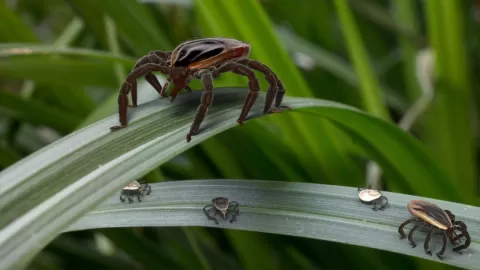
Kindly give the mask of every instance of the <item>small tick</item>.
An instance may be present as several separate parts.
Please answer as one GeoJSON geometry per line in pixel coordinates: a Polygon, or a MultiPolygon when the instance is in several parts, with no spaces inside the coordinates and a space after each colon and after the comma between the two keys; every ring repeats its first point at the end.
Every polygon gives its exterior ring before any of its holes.
{"type": "Polygon", "coordinates": [[[453,251],[460,253],[459,250],[465,249],[471,244],[471,239],[466,226],[462,221],[455,221],[455,215],[448,210],[444,210],[432,203],[420,200],[412,200],[407,205],[409,212],[415,217],[406,221],[399,226],[398,231],[400,234],[400,240],[406,237],[403,229],[405,225],[416,221],[416,225],[409,232],[408,239],[413,248],[416,247],[416,243],[412,238],[414,231],[420,228],[424,228],[428,229],[428,233],[424,243],[424,248],[427,254],[431,256],[432,254],[429,247],[429,243],[433,234],[437,232],[442,234],[443,238],[443,244],[440,252],[436,253],[437,257],[442,260],[442,257],[446,249],[447,236],[453,246],[457,244],[456,241],[460,240],[463,236],[466,240],[464,243],[453,248],[453,251]],[[458,236],[454,230],[458,230],[462,233],[458,236]]]}
{"type": "Polygon", "coordinates": [[[145,195],[145,191],[147,191],[146,195],[150,195],[151,191],[151,187],[149,184],[145,183],[146,184],[141,184],[137,181],[133,181],[123,188],[121,192],[120,199],[121,202],[125,202],[125,198],[126,196],[130,204],[131,203],[133,202],[132,196],[133,198],[135,195],[140,203],[141,201],[140,197],[145,195]]]}
{"type": "Polygon", "coordinates": [[[221,213],[222,215],[224,220],[226,220],[229,212],[232,216],[230,223],[232,223],[236,221],[236,217],[240,215],[239,206],[238,202],[232,201],[230,203],[228,198],[221,197],[217,197],[212,199],[212,204],[210,204],[204,207],[203,210],[205,214],[209,220],[213,220],[216,224],[219,224],[216,218],[217,213],[221,213]],[[214,211],[213,215],[211,214],[212,210],[214,211]]]}
{"type": "Polygon", "coordinates": [[[380,191],[372,189],[369,185],[368,189],[358,188],[359,194],[359,198],[362,203],[370,204],[374,204],[372,210],[376,211],[379,210],[384,210],[385,208],[388,204],[388,199],[384,196],[382,195],[380,191]],[[378,209],[377,206],[377,202],[380,206],[378,209]]]}

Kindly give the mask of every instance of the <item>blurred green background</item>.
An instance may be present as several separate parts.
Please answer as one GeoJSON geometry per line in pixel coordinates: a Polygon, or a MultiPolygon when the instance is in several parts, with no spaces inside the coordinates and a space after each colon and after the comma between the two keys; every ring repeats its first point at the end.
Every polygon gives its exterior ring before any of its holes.
{"type": "MultiPolygon", "coordinates": [[[[454,186],[464,195],[462,203],[479,205],[478,154],[478,120],[477,90],[480,82],[477,78],[480,48],[479,19],[480,1],[454,0],[261,0],[160,0],[154,1],[114,0],[1,0],[0,9],[0,169],[5,168],[40,148],[81,127],[118,112],[116,101],[119,86],[137,59],[152,50],[171,50],[182,41],[199,37],[233,37],[252,44],[252,57],[270,66],[282,80],[290,96],[322,98],[356,106],[385,120],[398,123],[416,101],[430,91],[435,91],[434,98],[409,131],[426,145],[454,186]],[[13,49],[26,46],[36,49],[32,53],[13,49]],[[423,84],[433,84],[434,90],[423,84]],[[71,52],[68,48],[82,49],[71,52]]],[[[31,269],[149,269],[158,264],[168,269],[282,269],[430,269],[453,268],[432,262],[392,253],[335,243],[269,234],[201,228],[134,228],[85,231],[60,235],[32,261],[31,269]]],[[[319,183],[349,186],[364,186],[368,158],[352,139],[327,122],[296,114],[286,116],[264,117],[218,135],[195,147],[145,176],[148,182],[212,178],[262,179],[319,183]]],[[[421,196],[429,192],[429,187],[421,184],[421,179],[413,186],[384,177],[381,189],[421,196]]],[[[215,82],[215,86],[248,86],[247,79],[228,72],[215,82]]],[[[202,89],[200,81],[192,81],[192,89],[202,89]]],[[[267,85],[262,75],[258,74],[264,90],[267,85]]],[[[436,198],[449,200],[439,193],[436,198]]]]}

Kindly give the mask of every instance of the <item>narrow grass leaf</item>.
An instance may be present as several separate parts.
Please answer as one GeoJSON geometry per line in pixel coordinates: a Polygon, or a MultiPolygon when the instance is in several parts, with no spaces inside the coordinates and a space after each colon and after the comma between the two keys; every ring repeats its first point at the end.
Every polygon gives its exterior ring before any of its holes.
{"type": "MultiPolygon", "coordinates": [[[[253,180],[196,180],[168,182],[153,184],[151,195],[145,197],[142,203],[122,204],[116,196],[111,196],[64,231],[71,231],[98,228],[152,226],[159,227],[182,226],[201,226],[234,230],[252,231],[287,235],[317,239],[367,247],[399,253],[445,264],[475,270],[480,263],[480,257],[476,255],[480,250],[480,208],[467,205],[421,197],[388,192],[382,192],[389,200],[389,206],[383,211],[372,211],[371,205],[362,204],[358,198],[358,192],[356,188],[329,185],[253,180]],[[444,260],[439,260],[435,255],[441,248],[441,237],[432,237],[431,245],[433,256],[426,255],[421,244],[427,235],[418,230],[415,235],[415,239],[419,245],[413,249],[406,239],[399,240],[398,226],[411,217],[406,206],[409,201],[415,199],[424,200],[435,203],[443,209],[449,209],[456,215],[456,219],[466,223],[472,240],[471,246],[460,254],[452,251],[451,245],[447,245],[444,260]],[[213,197],[220,195],[239,202],[241,214],[233,224],[219,218],[219,226],[206,218],[202,209],[213,197]]],[[[412,225],[405,227],[407,234],[412,225]]]]}
{"type": "Polygon", "coordinates": [[[404,132],[397,132],[401,129],[373,117],[364,117],[360,114],[350,114],[347,116],[344,111],[326,107],[319,107],[317,108],[309,108],[299,109],[292,113],[304,114],[302,113],[311,114],[313,118],[320,116],[328,120],[349,134],[355,143],[359,145],[368,154],[370,159],[378,163],[387,176],[385,181],[392,189],[428,197],[463,202],[465,202],[472,198],[461,195],[460,188],[454,185],[451,180],[434,160],[432,154],[424,146],[424,145],[412,136],[404,132]],[[405,160],[415,160],[418,162],[405,162],[405,160]],[[422,170],[422,168],[428,168],[428,170],[422,170]]]}
{"type": "MultiPolygon", "coordinates": [[[[415,75],[415,59],[417,52],[417,46],[400,33],[397,36],[399,41],[401,50],[402,50],[406,89],[406,93],[411,101],[415,101],[420,95],[420,91],[416,76],[415,75]]],[[[395,12],[393,15],[397,17],[397,21],[402,21],[411,28],[414,33],[418,33],[418,15],[416,7],[417,2],[413,0],[397,0],[393,2],[395,12]]]]}
{"type": "Polygon", "coordinates": [[[103,23],[103,15],[109,15],[115,21],[121,40],[125,42],[136,56],[146,55],[149,51],[156,49],[165,50],[172,49],[172,46],[162,30],[153,18],[147,6],[135,1],[118,1],[114,0],[96,1],[69,0],[69,3],[95,34],[98,39],[101,40],[104,48],[108,48],[108,42],[106,38],[106,34],[103,23]]]}
{"type": "Polygon", "coordinates": [[[109,63],[88,61],[76,59],[56,58],[42,56],[32,57],[17,57],[9,59],[0,59],[0,75],[11,78],[32,80],[37,82],[60,86],[95,86],[112,87],[116,85],[116,79],[112,68],[109,63]],[[48,61],[48,65],[43,64],[48,61]]]}
{"type": "MultiPolygon", "coordinates": [[[[414,42],[419,43],[422,37],[418,33],[415,28],[416,26],[409,23],[409,20],[403,20],[394,16],[393,17],[389,15],[389,11],[377,4],[375,4],[371,1],[362,1],[348,0],[354,10],[363,15],[368,19],[374,22],[380,26],[390,30],[395,33],[399,36],[403,36],[410,42],[414,42]]],[[[408,2],[415,3],[411,1],[404,1],[408,3],[404,4],[409,6],[408,2]]],[[[397,3],[402,1],[396,1],[397,3]]],[[[416,15],[412,13],[411,15],[416,15]]]]}
{"type": "MultiPolygon", "coordinates": [[[[157,99],[143,104],[128,113],[131,118],[128,128],[112,133],[108,128],[118,123],[118,119],[115,115],[88,126],[57,141],[11,166],[0,173],[0,210],[2,214],[0,237],[0,257],[4,258],[0,263],[0,267],[18,267],[24,265],[44,246],[55,237],[57,233],[84,213],[134,179],[138,179],[160,165],[197,144],[227,129],[239,126],[234,120],[241,110],[245,89],[216,89],[216,102],[202,126],[201,133],[193,137],[190,143],[185,143],[185,136],[191,124],[201,93],[196,91],[179,95],[172,105],[168,99],[157,99]],[[35,238],[30,237],[35,231],[35,238]]],[[[331,108],[328,113],[333,121],[350,125],[362,121],[362,131],[354,131],[360,134],[358,142],[367,147],[373,143],[367,139],[376,141],[374,153],[379,153],[376,161],[382,165],[394,167],[397,174],[404,175],[394,180],[402,182],[415,172],[424,183],[436,187],[436,191],[456,195],[448,186],[438,185],[442,180],[441,173],[435,165],[427,156],[420,154],[423,150],[419,143],[396,127],[346,105],[316,99],[287,97],[284,103],[298,110],[304,107],[314,107],[331,108]],[[404,157],[403,164],[408,161],[406,172],[400,168],[401,164],[390,164],[388,149],[392,143],[396,152],[398,148],[411,150],[404,157]],[[362,132],[371,132],[368,139],[362,132]]],[[[264,99],[263,93],[252,110],[250,118],[261,115],[264,99]]]]}
{"type": "MultiPolygon", "coordinates": [[[[303,53],[311,57],[316,65],[326,71],[327,71],[341,79],[350,85],[360,89],[361,87],[360,81],[351,64],[347,61],[325,49],[315,45],[306,40],[305,40],[284,28],[282,27],[278,27],[276,28],[279,38],[285,46],[287,48],[291,51],[303,53]]],[[[384,94],[384,101],[393,108],[401,112],[405,111],[408,107],[408,102],[393,89],[385,85],[380,85],[381,90],[384,94]]]]}
{"type": "Polygon", "coordinates": [[[0,42],[38,42],[38,38],[36,36],[30,28],[17,14],[7,7],[6,1],[2,1],[0,4],[0,17],[2,18],[2,22],[0,25],[0,42]]]}
{"type": "MultiPolygon", "coordinates": [[[[215,1],[196,1],[200,5],[204,5],[202,16],[210,16],[207,11],[217,10],[226,14],[215,18],[217,24],[230,25],[228,29],[222,29],[222,36],[229,36],[248,42],[252,48],[251,58],[256,59],[264,63],[272,69],[282,81],[286,89],[286,95],[291,96],[300,95],[306,97],[314,96],[297,68],[290,58],[284,46],[278,37],[268,16],[258,1],[247,0],[234,2],[227,1],[220,4],[215,1]]],[[[346,143],[337,136],[337,131],[327,122],[318,122],[314,124],[303,122],[293,114],[282,121],[281,128],[285,144],[298,149],[305,149],[299,159],[310,160],[318,160],[320,166],[330,181],[340,178],[356,179],[362,176],[351,160],[346,157],[346,143]],[[336,170],[340,166],[343,170],[336,170]],[[321,137],[322,143],[317,139],[321,137]]],[[[210,149],[208,141],[204,148],[211,157],[215,157],[215,151],[210,149]]],[[[316,170],[308,169],[309,177],[313,179],[319,174],[316,170]]]]}
{"type": "Polygon", "coordinates": [[[142,264],[145,269],[158,269],[160,265],[162,269],[181,269],[180,265],[171,258],[168,253],[162,252],[155,243],[136,235],[131,231],[127,231],[116,229],[112,229],[108,230],[101,230],[102,234],[104,235],[118,247],[130,255],[134,259],[142,264]]]}
{"type": "Polygon", "coordinates": [[[5,90],[0,90],[0,108],[4,108],[9,116],[35,125],[44,125],[55,129],[59,131],[67,133],[74,129],[82,120],[82,119],[77,116],[48,106],[43,103],[36,100],[23,98],[19,95],[5,90]]]}
{"type": "Polygon", "coordinates": [[[390,119],[388,112],[383,103],[382,93],[379,88],[377,79],[369,62],[368,56],[359,31],[347,0],[337,0],[335,4],[340,22],[342,27],[342,31],[346,42],[350,57],[361,82],[361,94],[364,104],[364,109],[375,115],[384,119],[390,119]]]}
{"type": "Polygon", "coordinates": [[[468,58],[464,41],[465,37],[463,26],[465,15],[460,2],[449,0],[440,2],[434,1],[426,1],[427,22],[429,38],[432,42],[432,46],[437,56],[435,69],[436,83],[435,88],[437,94],[429,112],[427,126],[429,131],[424,135],[441,163],[446,168],[446,172],[454,179],[457,186],[462,188],[465,194],[469,194],[471,198],[478,193],[478,180],[475,156],[474,144],[471,109],[471,91],[468,58]]]}
{"type": "Polygon", "coordinates": [[[69,56],[110,63],[119,63],[125,66],[132,66],[135,62],[134,58],[123,55],[114,54],[107,51],[70,47],[58,47],[51,45],[43,45],[28,43],[4,43],[0,45],[0,59],[11,59],[17,56],[51,56],[57,55],[60,56],[69,56]]]}

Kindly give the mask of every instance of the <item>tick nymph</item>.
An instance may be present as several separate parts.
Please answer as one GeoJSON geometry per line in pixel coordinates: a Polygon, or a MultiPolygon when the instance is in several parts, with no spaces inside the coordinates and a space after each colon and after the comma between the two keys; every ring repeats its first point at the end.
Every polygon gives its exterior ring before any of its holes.
{"type": "Polygon", "coordinates": [[[149,184],[145,183],[146,184],[141,184],[137,181],[133,181],[123,188],[121,192],[120,199],[121,202],[125,202],[125,198],[126,196],[130,204],[131,203],[133,202],[132,196],[133,198],[135,195],[140,203],[141,201],[140,197],[145,195],[145,191],[147,191],[146,195],[150,195],[151,191],[151,187],[149,184]]]}
{"type": "Polygon", "coordinates": [[[260,89],[260,84],[253,70],[262,72],[269,83],[263,113],[281,112],[271,106],[289,108],[281,105],[285,93],[285,89],[282,83],[271,69],[259,61],[248,59],[251,49],[249,44],[235,39],[225,38],[201,38],[180,43],[173,51],[153,51],[139,59],[122,85],[118,97],[119,120],[121,125],[109,128],[113,131],[127,127],[127,112],[128,102],[127,95],[131,93],[132,107],[137,107],[137,78],[144,76],[146,80],[161,96],[166,97],[166,91],[171,82],[173,86],[169,100],[173,102],[178,92],[184,89],[190,92],[191,90],[188,84],[192,79],[201,79],[204,89],[197,112],[189,132],[186,137],[187,142],[191,140],[191,136],[197,133],[214,98],[213,85],[213,80],[219,77],[222,73],[231,72],[249,78],[249,91],[247,95],[240,115],[237,121],[241,126],[258,97],[260,89]],[[167,82],[162,86],[153,73],[159,71],[167,76],[167,82]]]}
{"type": "Polygon", "coordinates": [[[368,189],[358,188],[359,194],[359,198],[362,203],[371,204],[373,204],[373,208],[371,208],[375,211],[380,210],[384,210],[385,208],[388,204],[388,199],[384,196],[377,190],[372,189],[369,185],[368,189]],[[379,206],[381,207],[377,208],[377,204],[381,205],[379,206]]]}
{"type": "Polygon", "coordinates": [[[226,220],[229,213],[231,213],[232,219],[231,217],[230,223],[233,223],[238,215],[240,215],[238,203],[234,201],[230,202],[228,198],[221,197],[217,197],[212,199],[212,203],[204,207],[203,210],[205,214],[209,220],[213,220],[217,224],[219,224],[215,216],[219,213],[222,214],[224,220],[226,220]]]}
{"type": "Polygon", "coordinates": [[[408,235],[408,239],[413,248],[416,247],[416,243],[412,238],[414,231],[419,228],[423,228],[428,230],[427,236],[424,243],[424,248],[427,254],[432,255],[432,254],[429,248],[429,243],[433,234],[438,233],[442,234],[443,238],[443,245],[440,252],[436,253],[437,257],[441,259],[446,249],[447,237],[454,246],[463,237],[466,239],[464,243],[453,248],[453,251],[460,253],[459,250],[465,249],[469,246],[471,241],[470,236],[467,230],[467,226],[461,221],[455,221],[455,215],[448,210],[443,210],[436,205],[432,203],[420,200],[412,200],[407,205],[409,212],[415,217],[406,221],[400,225],[398,231],[400,234],[400,240],[406,237],[403,229],[405,225],[416,221],[415,226],[410,231],[408,235]],[[458,230],[461,234],[457,235],[454,230],[458,230]]]}

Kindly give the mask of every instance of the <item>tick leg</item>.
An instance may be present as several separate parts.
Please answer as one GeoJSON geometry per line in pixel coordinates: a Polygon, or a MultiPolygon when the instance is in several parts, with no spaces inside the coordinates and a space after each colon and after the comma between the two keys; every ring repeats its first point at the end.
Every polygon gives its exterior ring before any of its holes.
{"type": "Polygon", "coordinates": [[[163,97],[167,97],[166,91],[168,88],[170,83],[167,81],[166,81],[161,90],[160,95],[163,97]]]}
{"type": "Polygon", "coordinates": [[[218,223],[218,222],[215,217],[216,216],[216,212],[215,210],[215,215],[212,217],[210,213],[210,212],[213,208],[215,206],[211,205],[208,205],[203,208],[203,212],[204,212],[208,219],[209,220],[213,220],[217,225],[218,223]],[[209,208],[210,206],[210,209],[207,210],[207,208],[209,208]]]}
{"type": "Polygon", "coordinates": [[[148,55],[152,55],[152,54],[157,56],[162,59],[165,60],[169,58],[171,54],[171,53],[172,52],[166,51],[153,50],[149,52],[148,55]]]}
{"type": "Polygon", "coordinates": [[[238,202],[234,201],[232,201],[229,203],[229,207],[239,208],[237,207],[239,206],[238,202]]]}
{"type": "MultiPolygon", "coordinates": [[[[461,254],[461,253],[459,250],[467,248],[470,244],[471,243],[471,239],[469,234],[467,230],[467,226],[461,221],[455,221],[454,224],[455,229],[460,231],[462,233],[461,234],[456,236],[453,240],[453,242],[455,242],[459,240],[463,237],[467,240],[464,241],[466,242],[454,248],[453,251],[457,252],[461,254]]],[[[451,244],[455,244],[457,243],[453,243],[451,244]]]]}
{"type": "Polygon", "coordinates": [[[201,103],[197,109],[196,115],[189,132],[186,137],[187,142],[191,141],[191,136],[196,134],[199,130],[200,126],[204,119],[209,107],[212,103],[214,97],[213,86],[213,77],[210,71],[206,69],[199,71],[196,76],[200,77],[204,86],[204,91],[201,97],[201,103]]]}
{"type": "MultiPolygon", "coordinates": [[[[168,89],[170,82],[166,81],[162,88],[160,92],[159,92],[162,97],[167,97],[166,90],[168,89]]],[[[188,92],[192,92],[192,89],[187,85],[184,87],[184,89],[188,92]]],[[[188,80],[187,84],[189,83],[189,82],[188,80]]]]}
{"type": "MultiPolygon", "coordinates": [[[[272,106],[275,99],[275,107],[280,107],[283,97],[285,93],[285,89],[282,82],[272,70],[267,66],[257,60],[243,59],[242,60],[238,60],[235,62],[243,64],[250,68],[261,72],[264,74],[265,78],[269,83],[269,87],[267,91],[264,109],[263,113],[268,113],[281,112],[281,110],[273,109],[272,111],[272,106]]],[[[290,107],[286,106],[282,106],[282,107],[290,109],[290,107]]]]}
{"type": "MultiPolygon", "coordinates": [[[[154,74],[150,72],[145,75],[145,78],[150,85],[161,95],[162,89],[163,89],[162,86],[155,75],[154,74]]],[[[133,93],[132,91],[132,95],[133,97],[133,93]]]]}
{"type": "Polygon", "coordinates": [[[373,201],[373,206],[372,210],[377,211],[376,205],[377,207],[376,201],[377,200],[373,201]]]}
{"type": "MultiPolygon", "coordinates": [[[[127,91],[131,93],[131,98],[132,104],[130,105],[127,105],[127,107],[137,107],[137,84],[136,80],[135,80],[131,82],[131,84],[129,88],[131,90],[127,91]]],[[[128,104],[128,100],[127,103],[128,104]]]]}
{"type": "Polygon", "coordinates": [[[231,217],[230,223],[232,223],[236,221],[237,221],[236,216],[238,216],[234,213],[232,213],[232,219],[231,217]]]}
{"type": "Polygon", "coordinates": [[[458,253],[461,254],[463,253],[459,251],[468,247],[470,245],[471,241],[470,239],[467,239],[465,243],[459,246],[455,247],[452,249],[453,251],[458,253]]]}
{"type": "Polygon", "coordinates": [[[272,106],[276,95],[278,91],[278,79],[272,71],[266,66],[258,61],[254,60],[247,59],[237,60],[236,62],[244,65],[252,69],[260,71],[264,74],[265,78],[269,82],[269,87],[267,91],[266,96],[265,104],[263,112],[266,113],[270,112],[272,106]]]}
{"type": "Polygon", "coordinates": [[[449,217],[452,222],[455,222],[455,215],[448,210],[444,210],[444,211],[449,217]]]}
{"type": "Polygon", "coordinates": [[[194,77],[190,75],[188,79],[186,80],[186,84],[184,88],[187,92],[192,92],[192,90],[188,85],[193,78],[194,77]]]}
{"type": "Polygon", "coordinates": [[[461,254],[463,254],[459,251],[466,248],[471,244],[471,239],[469,233],[466,231],[462,231],[462,233],[458,236],[457,236],[458,238],[463,237],[467,238],[466,239],[465,242],[461,245],[457,246],[453,248],[453,251],[457,252],[461,254]]]}
{"type": "Polygon", "coordinates": [[[152,63],[148,63],[143,65],[136,67],[127,77],[121,87],[119,94],[118,100],[119,112],[119,116],[120,126],[114,126],[110,128],[112,132],[113,131],[121,129],[127,127],[127,110],[128,102],[127,95],[130,91],[134,81],[139,77],[148,73],[155,71],[159,71],[165,74],[168,74],[169,70],[166,65],[152,63]]]}
{"type": "Polygon", "coordinates": [[[121,202],[125,202],[125,198],[124,200],[123,195],[120,195],[120,200],[121,202]]]}
{"type": "Polygon", "coordinates": [[[110,128],[112,132],[113,131],[118,130],[126,127],[127,125],[127,112],[128,100],[127,96],[130,90],[131,85],[129,83],[125,82],[124,82],[119,93],[118,99],[119,117],[120,126],[114,126],[110,128]]]}
{"type": "Polygon", "coordinates": [[[386,196],[381,196],[381,204],[382,202],[380,209],[380,210],[384,210],[385,208],[388,204],[388,198],[384,197],[386,196]]]}
{"type": "Polygon", "coordinates": [[[152,194],[151,193],[151,186],[147,184],[148,191],[147,194],[148,195],[152,194]]]}
{"type": "Polygon", "coordinates": [[[413,233],[420,227],[417,225],[415,225],[411,230],[409,233],[408,238],[409,241],[412,246],[412,248],[415,248],[416,246],[416,244],[414,240],[413,239],[413,233]]]}
{"type": "Polygon", "coordinates": [[[405,237],[405,233],[403,229],[406,225],[417,220],[417,218],[412,218],[408,220],[403,223],[399,226],[398,231],[400,235],[400,239],[406,238],[405,237]]]}
{"type": "Polygon", "coordinates": [[[464,222],[460,221],[454,221],[455,222],[453,222],[455,226],[456,224],[456,228],[462,231],[466,230],[467,228],[466,224],[464,222]]]}
{"type": "Polygon", "coordinates": [[[458,235],[456,235],[456,236],[453,240],[453,242],[459,241],[462,237],[465,237],[465,235],[466,234],[462,233],[458,235]]]}
{"type": "Polygon", "coordinates": [[[203,210],[204,214],[209,218],[210,218],[209,211],[211,209],[207,210],[207,208],[212,207],[212,205],[208,205],[204,207],[203,210]]]}
{"type": "Polygon", "coordinates": [[[444,232],[442,232],[443,240],[443,244],[441,249],[437,254],[436,252],[437,257],[441,260],[442,260],[444,259],[440,256],[444,256],[443,255],[446,249],[447,237],[446,233],[444,232]]]}
{"type": "Polygon", "coordinates": [[[219,223],[217,219],[216,218],[217,213],[218,213],[216,209],[215,212],[213,216],[213,221],[216,222],[214,223],[218,225],[219,223]]]}
{"type": "MultiPolygon", "coordinates": [[[[433,233],[435,229],[433,227],[428,233],[424,243],[424,249],[427,254],[431,256],[432,256],[432,252],[430,251],[429,244],[430,241],[433,233]]],[[[438,257],[438,252],[437,255],[438,257]]]]}
{"type": "Polygon", "coordinates": [[[132,198],[131,200],[131,197],[128,197],[129,203],[133,203],[134,202],[132,198]]]}
{"type": "MultiPolygon", "coordinates": [[[[169,56],[167,53],[159,51],[152,51],[148,53],[150,54],[144,56],[137,61],[132,71],[132,72],[136,70],[141,68],[145,65],[151,63],[166,66],[165,61],[169,56]]],[[[162,87],[155,75],[151,72],[147,72],[144,76],[147,82],[160,94],[162,87]]],[[[132,87],[131,86],[132,105],[128,107],[137,107],[137,84],[136,79],[131,81],[132,87]]]]}
{"type": "Polygon", "coordinates": [[[242,126],[246,117],[251,109],[259,94],[260,86],[259,82],[253,71],[247,67],[241,64],[234,62],[229,62],[224,64],[217,69],[213,71],[214,78],[218,76],[222,73],[230,70],[234,73],[248,77],[249,81],[249,92],[245,100],[240,116],[237,121],[242,126]]]}
{"type": "Polygon", "coordinates": [[[232,209],[232,220],[231,218],[230,223],[232,223],[236,221],[237,221],[237,216],[241,215],[240,214],[239,208],[237,202],[236,205],[231,207],[232,209]]]}
{"type": "Polygon", "coordinates": [[[140,195],[137,195],[137,198],[139,202],[142,202],[140,198],[140,195]]]}

